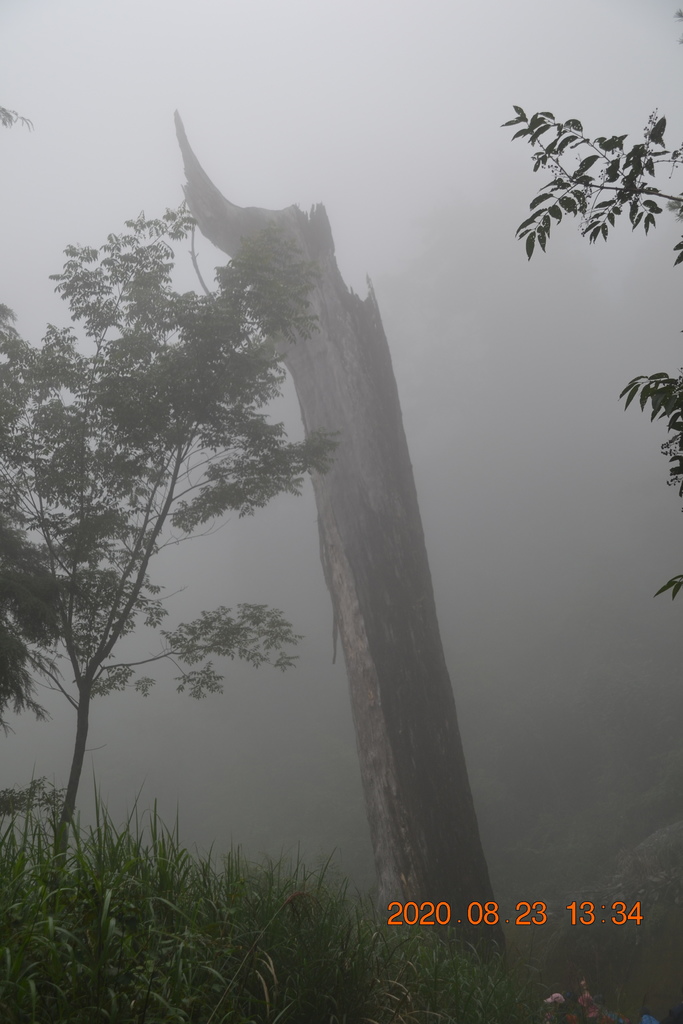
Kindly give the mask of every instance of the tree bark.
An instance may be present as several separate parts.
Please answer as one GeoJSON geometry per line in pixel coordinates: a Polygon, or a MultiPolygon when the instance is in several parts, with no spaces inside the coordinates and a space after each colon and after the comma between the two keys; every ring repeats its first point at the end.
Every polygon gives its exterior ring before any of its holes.
{"type": "Polygon", "coordinates": [[[223,197],[204,172],[188,144],[180,118],[176,113],[176,126],[187,178],[186,199],[202,233],[227,255],[235,255],[241,242],[273,222],[292,235],[307,258],[316,261],[321,275],[309,299],[319,327],[310,339],[300,339],[286,351],[285,362],[296,386],[305,430],[339,431],[339,443],[330,472],[313,476],[323,568],[344,653],[382,913],[391,901],[449,902],[453,922],[462,921],[459,935],[480,946],[493,940],[503,947],[502,928],[468,923],[468,904],[493,900],[493,896],[468,779],[453,694],[442,647],[418,503],[389,349],[371,284],[365,301],[348,290],[337,268],[329,220],[322,205],[314,206],[309,216],[294,206],[278,211],[236,207],[223,197]]]}
{"type": "MultiPolygon", "coordinates": [[[[63,826],[72,822],[75,810],[77,794],[81,775],[89,725],[89,713],[90,695],[89,688],[79,686],[79,698],[77,710],[77,726],[75,743],[70,773],[60,819],[60,825],[63,826]]],[[[64,830],[63,837],[66,843],[66,830],[64,830]]]]}

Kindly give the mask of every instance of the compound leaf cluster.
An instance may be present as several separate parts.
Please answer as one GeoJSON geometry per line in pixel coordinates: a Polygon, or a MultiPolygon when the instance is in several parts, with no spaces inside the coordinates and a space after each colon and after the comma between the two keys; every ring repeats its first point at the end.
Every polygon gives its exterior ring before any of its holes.
{"type": "MultiPolygon", "coordinates": [[[[644,141],[626,150],[627,134],[589,138],[577,118],[559,122],[551,112],[543,111],[528,117],[522,108],[514,105],[516,117],[505,123],[504,127],[522,125],[512,137],[526,139],[536,150],[533,155],[533,170],[550,169],[553,175],[530,204],[531,215],[517,228],[517,236],[525,241],[527,257],[531,258],[537,245],[544,251],[554,223],[559,223],[566,213],[581,219],[581,232],[592,244],[599,238],[606,240],[618,217],[626,210],[632,229],[642,226],[647,234],[664,208],[656,200],[665,200],[679,210],[683,204],[683,194],[676,195],[665,192],[653,184],[659,165],[666,164],[672,173],[682,160],[683,145],[669,151],[665,144],[666,118],[652,112],[644,132],[644,141]]],[[[674,263],[683,262],[683,242],[674,248],[680,251],[674,263]]]]}

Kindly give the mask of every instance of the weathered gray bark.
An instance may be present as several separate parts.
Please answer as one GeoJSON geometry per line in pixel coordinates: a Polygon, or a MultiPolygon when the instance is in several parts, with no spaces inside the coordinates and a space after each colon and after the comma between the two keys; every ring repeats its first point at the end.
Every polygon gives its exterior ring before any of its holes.
{"type": "Polygon", "coordinates": [[[293,235],[304,254],[317,263],[321,274],[310,300],[320,328],[310,339],[301,339],[286,352],[286,365],[296,385],[305,430],[340,431],[333,467],[325,476],[314,475],[323,568],[345,657],[367,810],[378,878],[380,903],[414,901],[449,902],[468,940],[502,939],[501,929],[467,924],[467,904],[493,899],[465,764],[452,689],[442,648],[417,497],[389,350],[372,287],[365,301],[347,289],[337,268],[330,226],[322,204],[307,215],[294,206],[278,211],[235,207],[220,194],[202,169],[188,143],[178,114],[176,125],[187,177],[186,199],[202,233],[227,255],[235,254],[241,242],[273,222],[293,235]]]}

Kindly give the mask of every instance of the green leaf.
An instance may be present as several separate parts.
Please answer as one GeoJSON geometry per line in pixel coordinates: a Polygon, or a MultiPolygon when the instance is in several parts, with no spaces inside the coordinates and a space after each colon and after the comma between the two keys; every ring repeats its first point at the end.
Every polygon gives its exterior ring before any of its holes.
{"type": "Polygon", "coordinates": [[[623,149],[623,143],[627,136],[623,135],[624,136],[614,136],[608,139],[606,138],[601,138],[596,140],[602,149],[606,152],[610,152],[616,149],[623,149]]]}
{"type": "Polygon", "coordinates": [[[575,142],[580,141],[576,135],[571,134],[563,136],[557,144],[557,151],[560,156],[564,151],[570,144],[575,142]]]}
{"type": "Polygon", "coordinates": [[[548,213],[559,222],[561,221],[562,217],[562,212],[559,205],[556,204],[548,208],[548,213]]]}
{"type": "Polygon", "coordinates": [[[513,108],[519,117],[526,121],[528,119],[523,109],[519,106],[513,104],[513,108]]]}
{"type": "Polygon", "coordinates": [[[615,160],[610,161],[605,172],[605,180],[610,183],[615,181],[618,179],[620,171],[620,159],[616,158],[615,160]]]}
{"type": "Polygon", "coordinates": [[[540,195],[535,197],[530,204],[530,209],[534,209],[542,203],[548,200],[553,198],[553,193],[544,193],[540,195]]]}
{"type": "Polygon", "coordinates": [[[654,596],[658,596],[668,590],[672,590],[672,601],[676,597],[678,593],[683,586],[683,574],[680,574],[672,578],[657,591],[654,596]]]}
{"type": "Polygon", "coordinates": [[[545,124],[535,129],[531,135],[530,142],[534,144],[538,141],[539,137],[550,129],[553,125],[545,124]]]}
{"type": "Polygon", "coordinates": [[[664,146],[664,134],[666,127],[666,117],[661,117],[650,131],[650,141],[656,145],[664,146]]]}
{"type": "Polygon", "coordinates": [[[521,129],[515,133],[512,137],[511,142],[518,138],[523,137],[530,134],[531,130],[528,128],[524,128],[526,129],[521,129]]]}
{"type": "Polygon", "coordinates": [[[633,386],[637,384],[639,385],[643,380],[648,379],[643,376],[639,376],[630,381],[622,391],[619,397],[622,398],[633,386]]]}
{"type": "Polygon", "coordinates": [[[559,203],[562,208],[567,212],[576,215],[577,211],[577,205],[575,200],[570,196],[564,196],[559,199],[559,203]]]}
{"type": "Polygon", "coordinates": [[[600,155],[593,154],[582,160],[577,169],[574,176],[579,176],[584,174],[596,161],[600,159],[600,155]]]}
{"type": "Polygon", "coordinates": [[[529,260],[531,259],[534,250],[535,242],[535,235],[532,231],[527,237],[526,244],[526,253],[529,260]]]}
{"type": "Polygon", "coordinates": [[[538,211],[538,212],[534,214],[521,223],[517,229],[518,236],[526,228],[530,225],[535,222],[542,211],[538,211]]]}
{"type": "MultiPolygon", "coordinates": [[[[639,383],[630,389],[625,405],[625,411],[629,406],[638,393],[639,387],[639,383]]],[[[619,395],[621,400],[628,389],[626,389],[619,395]]]]}

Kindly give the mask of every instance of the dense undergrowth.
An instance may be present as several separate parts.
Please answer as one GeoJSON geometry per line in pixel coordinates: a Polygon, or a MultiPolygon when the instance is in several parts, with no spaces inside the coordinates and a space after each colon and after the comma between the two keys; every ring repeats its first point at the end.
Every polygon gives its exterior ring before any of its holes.
{"type": "Polygon", "coordinates": [[[519,978],[497,957],[484,962],[453,939],[443,942],[419,929],[392,929],[377,921],[369,902],[349,897],[345,883],[331,879],[324,867],[315,871],[282,862],[255,866],[233,853],[219,860],[192,856],[153,811],[145,828],[134,815],[121,830],[115,828],[105,809],[98,803],[95,827],[72,829],[67,853],[61,857],[55,838],[56,817],[41,807],[30,806],[4,814],[0,830],[0,1021],[4,1024],[63,1024],[193,1022],[200,1024],[285,1024],[349,1024],[366,1021],[387,1024],[442,1022],[446,1024],[530,1024],[536,999],[530,982],[519,978]]]}

